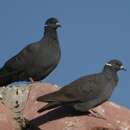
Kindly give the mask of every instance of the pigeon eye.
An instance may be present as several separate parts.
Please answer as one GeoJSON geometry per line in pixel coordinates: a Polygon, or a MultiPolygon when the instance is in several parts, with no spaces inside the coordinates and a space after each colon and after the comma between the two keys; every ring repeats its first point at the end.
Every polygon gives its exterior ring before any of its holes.
{"type": "Polygon", "coordinates": [[[121,66],[121,64],[117,63],[116,64],[117,66],[121,66]]]}

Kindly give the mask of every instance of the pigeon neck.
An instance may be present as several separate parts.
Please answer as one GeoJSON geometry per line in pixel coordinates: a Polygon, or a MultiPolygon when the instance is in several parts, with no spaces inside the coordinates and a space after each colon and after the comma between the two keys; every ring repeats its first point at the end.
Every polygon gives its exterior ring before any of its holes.
{"type": "Polygon", "coordinates": [[[118,78],[117,71],[109,67],[105,66],[103,70],[103,71],[108,79],[111,80],[115,79],[113,80],[117,82],[118,82],[118,78]]]}
{"type": "Polygon", "coordinates": [[[57,32],[55,28],[45,27],[44,37],[49,37],[55,40],[58,40],[57,32]]]}

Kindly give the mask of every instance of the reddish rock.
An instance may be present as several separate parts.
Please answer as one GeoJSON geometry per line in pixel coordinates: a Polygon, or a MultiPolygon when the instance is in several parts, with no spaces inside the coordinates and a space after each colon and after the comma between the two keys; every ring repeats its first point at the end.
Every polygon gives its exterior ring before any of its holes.
{"type": "Polygon", "coordinates": [[[15,130],[13,129],[14,127],[14,121],[12,119],[12,114],[10,110],[4,105],[1,103],[0,104],[0,130],[15,130]]]}
{"type": "MultiPolygon", "coordinates": [[[[40,128],[42,130],[130,130],[130,110],[121,106],[118,105],[112,102],[107,102],[93,109],[102,115],[105,119],[98,118],[91,116],[86,113],[82,114],[77,112],[70,108],[64,107],[60,107],[46,111],[40,114],[36,112],[38,109],[45,105],[45,103],[37,102],[36,99],[38,96],[52,92],[58,90],[59,88],[55,85],[39,83],[34,83],[31,88],[29,96],[25,106],[24,113],[25,118],[30,121],[30,123],[34,125],[36,128],[40,128]]],[[[3,105],[1,103],[0,106],[0,130],[13,130],[13,121],[11,117],[11,113],[9,109],[3,105]]],[[[27,129],[30,130],[32,129],[27,129]]]]}

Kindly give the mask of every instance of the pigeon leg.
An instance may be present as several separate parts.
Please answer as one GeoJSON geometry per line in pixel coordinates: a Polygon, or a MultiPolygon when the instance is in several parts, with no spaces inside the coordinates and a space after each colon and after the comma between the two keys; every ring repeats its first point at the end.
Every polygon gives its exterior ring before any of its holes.
{"type": "Polygon", "coordinates": [[[0,102],[4,105],[6,104],[4,103],[2,94],[0,94],[0,102]]]}
{"type": "Polygon", "coordinates": [[[35,82],[32,77],[29,77],[29,80],[32,82],[30,83],[34,83],[35,82]]]}
{"type": "Polygon", "coordinates": [[[102,115],[96,111],[91,109],[90,111],[89,109],[90,115],[91,116],[96,117],[97,118],[107,120],[102,116],[104,115],[102,115]]]}

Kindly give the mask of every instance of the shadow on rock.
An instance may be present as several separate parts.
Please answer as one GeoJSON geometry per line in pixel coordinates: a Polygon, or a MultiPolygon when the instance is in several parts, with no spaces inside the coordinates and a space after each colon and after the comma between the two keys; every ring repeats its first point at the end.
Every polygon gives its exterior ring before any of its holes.
{"type": "Polygon", "coordinates": [[[70,117],[77,116],[87,115],[91,113],[89,112],[81,112],[77,111],[71,107],[65,106],[61,106],[63,107],[59,107],[57,108],[52,110],[45,114],[33,119],[29,121],[29,123],[34,125],[38,127],[38,126],[48,122],[51,121],[59,119],[66,117],[70,117]]]}

